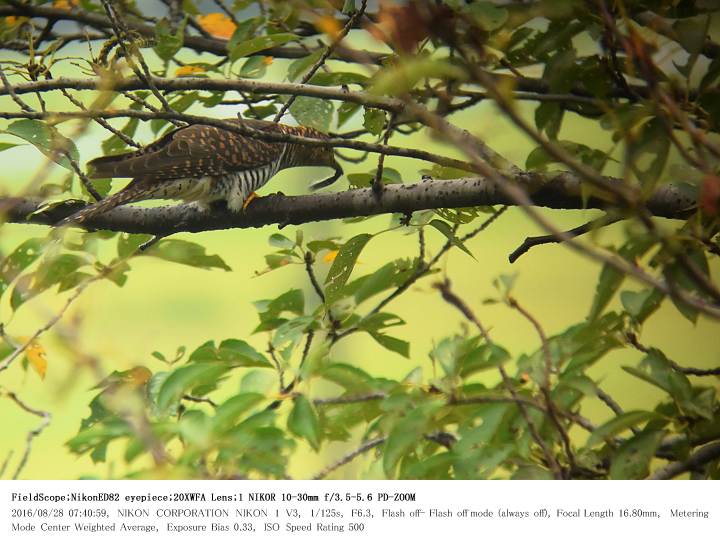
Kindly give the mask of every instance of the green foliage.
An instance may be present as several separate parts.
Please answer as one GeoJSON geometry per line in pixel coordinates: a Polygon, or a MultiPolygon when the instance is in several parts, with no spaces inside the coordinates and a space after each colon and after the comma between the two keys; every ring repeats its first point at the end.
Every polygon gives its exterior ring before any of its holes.
{"type": "Polygon", "coordinates": [[[74,143],[69,139],[65,137],[56,129],[43,121],[30,119],[14,121],[2,132],[16,136],[28,142],[33,145],[50,159],[59,165],[69,170],[72,168],[68,156],[75,161],[79,161],[79,153],[74,143]]]}
{"type": "MultiPolygon", "coordinates": [[[[245,118],[272,119],[287,102],[294,123],[365,143],[383,142],[392,115],[391,143],[481,164],[473,152],[495,144],[495,132],[515,159],[525,157],[525,173],[508,163],[500,174],[497,204],[525,204],[562,190],[568,178],[583,180],[579,189],[557,195],[557,209],[577,202],[602,208],[620,222],[621,243],[606,243],[604,225],[578,241],[577,250],[599,262],[597,283],[587,288],[590,309],[586,319],[550,330],[542,307],[536,315],[522,306],[532,265],[520,276],[504,267],[487,286],[455,280],[462,268],[479,279],[487,266],[484,228],[495,228],[495,209],[487,206],[448,208],[441,202],[417,212],[374,196],[396,212],[383,229],[361,217],[292,234],[270,231],[264,258],[238,242],[245,269],[231,273],[238,282],[278,281],[254,298],[257,322],[233,324],[235,338],[208,340],[191,351],[188,339],[177,338],[175,355],[147,345],[145,365],[111,371],[95,388],[85,417],[66,448],[97,463],[100,474],[121,456],[129,465],[128,475],[152,478],[186,478],[287,478],[297,449],[323,460],[340,448],[364,453],[353,460],[356,472],[401,479],[642,479],[669,461],[683,462],[720,433],[717,375],[676,363],[644,334],[658,315],[702,325],[702,315],[718,316],[717,266],[720,196],[717,132],[720,128],[720,66],[713,30],[718,11],[710,2],[625,2],[621,11],[598,14],[579,1],[545,0],[532,4],[458,0],[386,3],[381,14],[370,13],[337,45],[339,25],[359,9],[360,2],[263,2],[240,0],[225,3],[235,18],[216,12],[213,25],[197,36],[207,5],[185,0],[181,18],[147,13],[143,2],[117,3],[123,20],[156,20],[149,37],[130,36],[133,57],[142,52],[154,77],[176,80],[172,90],[159,89],[174,111],[207,114],[232,103],[245,118]],[[656,401],[619,408],[605,382],[612,352],[621,358],[624,381],[656,401]],[[538,337],[527,349],[495,342],[500,305],[538,337]],[[335,100],[295,94],[300,81],[347,94],[335,100]],[[407,341],[421,324],[432,324],[426,352],[407,341]],[[688,201],[680,211],[657,195],[679,186],[688,201]],[[423,303],[430,297],[447,302],[454,318],[431,314],[423,303]],[[667,21],[649,28],[642,19],[649,12],[667,21]],[[239,81],[240,87],[222,91],[212,81],[239,81]],[[292,84],[269,91],[260,79],[292,84]],[[593,141],[576,127],[592,127],[593,141]],[[367,358],[379,358],[383,366],[369,367],[367,358]]],[[[214,273],[231,271],[224,256],[211,253],[190,234],[169,238],[62,229],[45,238],[11,233],[0,257],[0,367],[23,343],[26,315],[58,293],[69,304],[92,282],[105,280],[98,289],[125,290],[140,256],[147,274],[170,274],[178,264],[214,273]]],[[[112,64],[62,53],[60,24],[48,35],[39,25],[0,20],[0,39],[14,45],[33,38],[32,56],[5,63],[10,82],[40,83],[71,67],[96,76],[102,84],[94,91],[71,90],[74,111],[114,111],[127,108],[155,119],[108,119],[119,133],[144,145],[147,134],[166,135],[175,125],[151,113],[165,108],[151,87],[120,93],[113,78],[130,73],[116,44],[106,41],[112,64]]],[[[28,143],[66,170],[81,157],[75,143],[89,126],[52,114],[60,94],[45,102],[23,89],[11,97],[0,153],[28,143]]],[[[379,179],[395,193],[405,183],[441,184],[443,180],[476,177],[497,162],[460,169],[431,163],[405,168],[413,153],[399,159],[389,155],[379,179]]],[[[17,196],[52,200],[32,214],[35,222],[55,213],[62,200],[87,196],[72,172],[61,180],[29,185],[17,196]]],[[[81,354],[74,319],[65,317],[56,340],[78,363],[98,371],[106,358],[81,354]]],[[[351,190],[373,186],[380,165],[372,154],[345,177],[351,190]]],[[[111,131],[100,144],[105,155],[130,151],[126,140],[111,131]]],[[[716,461],[694,470],[706,477],[720,477],[716,461]]],[[[562,285],[542,285],[565,308],[562,285]]],[[[17,360],[26,369],[38,347],[30,347],[17,360]]],[[[108,179],[93,181],[102,196],[113,189],[108,179]]],[[[97,10],[94,2],[83,2],[74,9],[97,10]]]]}
{"type": "Polygon", "coordinates": [[[321,131],[328,132],[330,127],[334,110],[333,102],[317,98],[309,97],[298,97],[292,104],[289,109],[290,112],[293,116],[300,124],[317,129],[321,131]]]}

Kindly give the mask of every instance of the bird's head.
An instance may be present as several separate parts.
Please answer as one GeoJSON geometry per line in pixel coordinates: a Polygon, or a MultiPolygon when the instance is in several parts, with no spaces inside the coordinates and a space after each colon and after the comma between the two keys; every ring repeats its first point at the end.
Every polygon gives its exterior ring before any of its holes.
{"type": "MultiPolygon", "coordinates": [[[[334,169],[335,173],[331,178],[313,185],[313,189],[315,189],[329,185],[338,179],[343,173],[343,169],[336,159],[333,147],[329,145],[325,146],[317,145],[302,145],[301,160],[302,166],[326,166],[334,169]]],[[[296,134],[303,137],[324,140],[328,140],[329,136],[318,130],[307,127],[296,127],[296,134]]]]}

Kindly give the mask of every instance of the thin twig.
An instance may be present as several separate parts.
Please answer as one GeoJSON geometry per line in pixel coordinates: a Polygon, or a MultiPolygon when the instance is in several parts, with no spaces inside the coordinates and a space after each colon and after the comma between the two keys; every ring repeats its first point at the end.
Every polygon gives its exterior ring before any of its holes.
{"type": "MultiPolygon", "coordinates": [[[[539,433],[535,425],[529,415],[525,406],[516,391],[502,363],[499,363],[497,367],[505,387],[516,402],[518,408],[526,424],[531,435],[542,451],[547,464],[556,479],[563,479],[563,471],[550,448],[539,433]]],[[[489,335],[488,331],[462,299],[461,299],[451,290],[449,280],[434,285],[438,288],[444,300],[453,306],[471,322],[477,327],[483,337],[489,345],[494,344],[489,335]]]]}
{"type": "MultiPolygon", "coordinates": [[[[367,6],[367,0],[362,0],[361,7],[348,19],[347,23],[326,49],[320,57],[309,70],[300,81],[300,85],[306,84],[325,63],[330,56],[347,35],[353,27],[355,23],[364,13],[367,6]]],[[[293,95],[281,108],[274,118],[274,122],[279,122],[295,101],[297,96],[293,95]]]]}
{"type": "Polygon", "coordinates": [[[321,398],[313,399],[312,401],[314,405],[338,405],[360,403],[370,401],[386,399],[388,394],[384,392],[370,392],[370,393],[329,398],[321,398]]]}
{"type": "Polygon", "coordinates": [[[587,233],[594,229],[608,226],[621,220],[622,219],[610,214],[607,214],[601,218],[592,220],[582,225],[566,231],[560,236],[553,234],[539,236],[527,237],[521,245],[508,256],[510,264],[514,262],[532,248],[539,245],[551,243],[561,243],[571,238],[577,237],[587,233]]]}
{"type": "Polygon", "coordinates": [[[524,317],[528,320],[536,331],[541,341],[541,348],[545,364],[543,376],[543,381],[540,388],[544,398],[548,416],[561,436],[561,440],[569,463],[572,471],[577,470],[577,465],[569,435],[565,427],[559,419],[556,406],[552,399],[551,378],[554,371],[550,349],[547,337],[542,326],[539,321],[512,296],[508,296],[507,301],[510,307],[516,310],[524,317]]]}
{"type": "Polygon", "coordinates": [[[314,480],[320,480],[325,478],[328,474],[349,463],[358,456],[384,443],[387,438],[381,437],[367,441],[335,462],[329,465],[317,473],[311,478],[314,480]]]}
{"type": "Polygon", "coordinates": [[[20,461],[11,479],[16,480],[24,468],[28,460],[31,453],[33,442],[42,432],[45,428],[49,426],[51,419],[51,414],[48,412],[32,408],[19,398],[14,392],[5,390],[5,395],[19,406],[22,410],[38,417],[42,418],[41,424],[37,427],[29,431],[26,438],[26,446],[20,461]]]}
{"type": "Polygon", "coordinates": [[[671,479],[683,473],[690,471],[702,470],[706,464],[720,458],[720,441],[703,446],[694,452],[694,453],[684,460],[671,463],[659,469],[649,476],[647,480],[662,480],[671,479]]]}
{"type": "Polygon", "coordinates": [[[313,268],[313,264],[314,260],[313,255],[310,251],[307,251],[304,256],[305,268],[311,283],[316,293],[324,305],[325,301],[325,296],[323,291],[317,279],[313,268]]]}
{"type": "Polygon", "coordinates": [[[182,397],[182,399],[198,403],[205,403],[210,405],[215,408],[219,405],[211,399],[206,397],[195,396],[187,394],[182,397]]]}
{"type": "MultiPolygon", "coordinates": [[[[666,356],[665,359],[674,370],[687,375],[702,376],[720,376],[720,367],[712,368],[707,368],[687,367],[679,365],[679,364],[666,356]]],[[[635,333],[631,332],[626,332],[625,337],[631,345],[639,351],[648,355],[653,349],[646,346],[640,342],[635,333]]]]}

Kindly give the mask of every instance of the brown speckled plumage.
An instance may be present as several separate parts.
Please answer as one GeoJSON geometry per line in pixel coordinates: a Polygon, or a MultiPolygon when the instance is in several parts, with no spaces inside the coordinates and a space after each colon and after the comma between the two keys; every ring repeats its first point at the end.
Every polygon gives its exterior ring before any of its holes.
{"type": "MultiPolygon", "coordinates": [[[[330,146],[311,146],[295,143],[270,142],[252,138],[214,126],[197,124],[176,129],[136,152],[96,158],[88,163],[91,178],[127,177],[133,179],[124,189],[90,206],[63,220],[61,224],[82,222],[122,204],[153,198],[180,199],[203,206],[213,201],[226,200],[230,209],[237,212],[251,193],[269,181],[279,170],[297,166],[328,166],[337,170],[334,176],[312,187],[322,187],[335,181],[342,172],[330,146]]],[[[242,120],[243,124],[253,129],[323,139],[328,137],[322,133],[308,127],[296,127],[260,120],[242,120]]],[[[237,119],[227,120],[240,123],[237,119]]]]}

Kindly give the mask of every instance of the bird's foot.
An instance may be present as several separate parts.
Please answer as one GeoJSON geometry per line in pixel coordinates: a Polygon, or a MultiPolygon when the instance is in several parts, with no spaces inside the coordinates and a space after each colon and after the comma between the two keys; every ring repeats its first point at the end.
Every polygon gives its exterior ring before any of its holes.
{"type": "Polygon", "coordinates": [[[259,198],[259,196],[254,192],[253,192],[243,201],[242,210],[245,211],[252,201],[259,198]]]}

